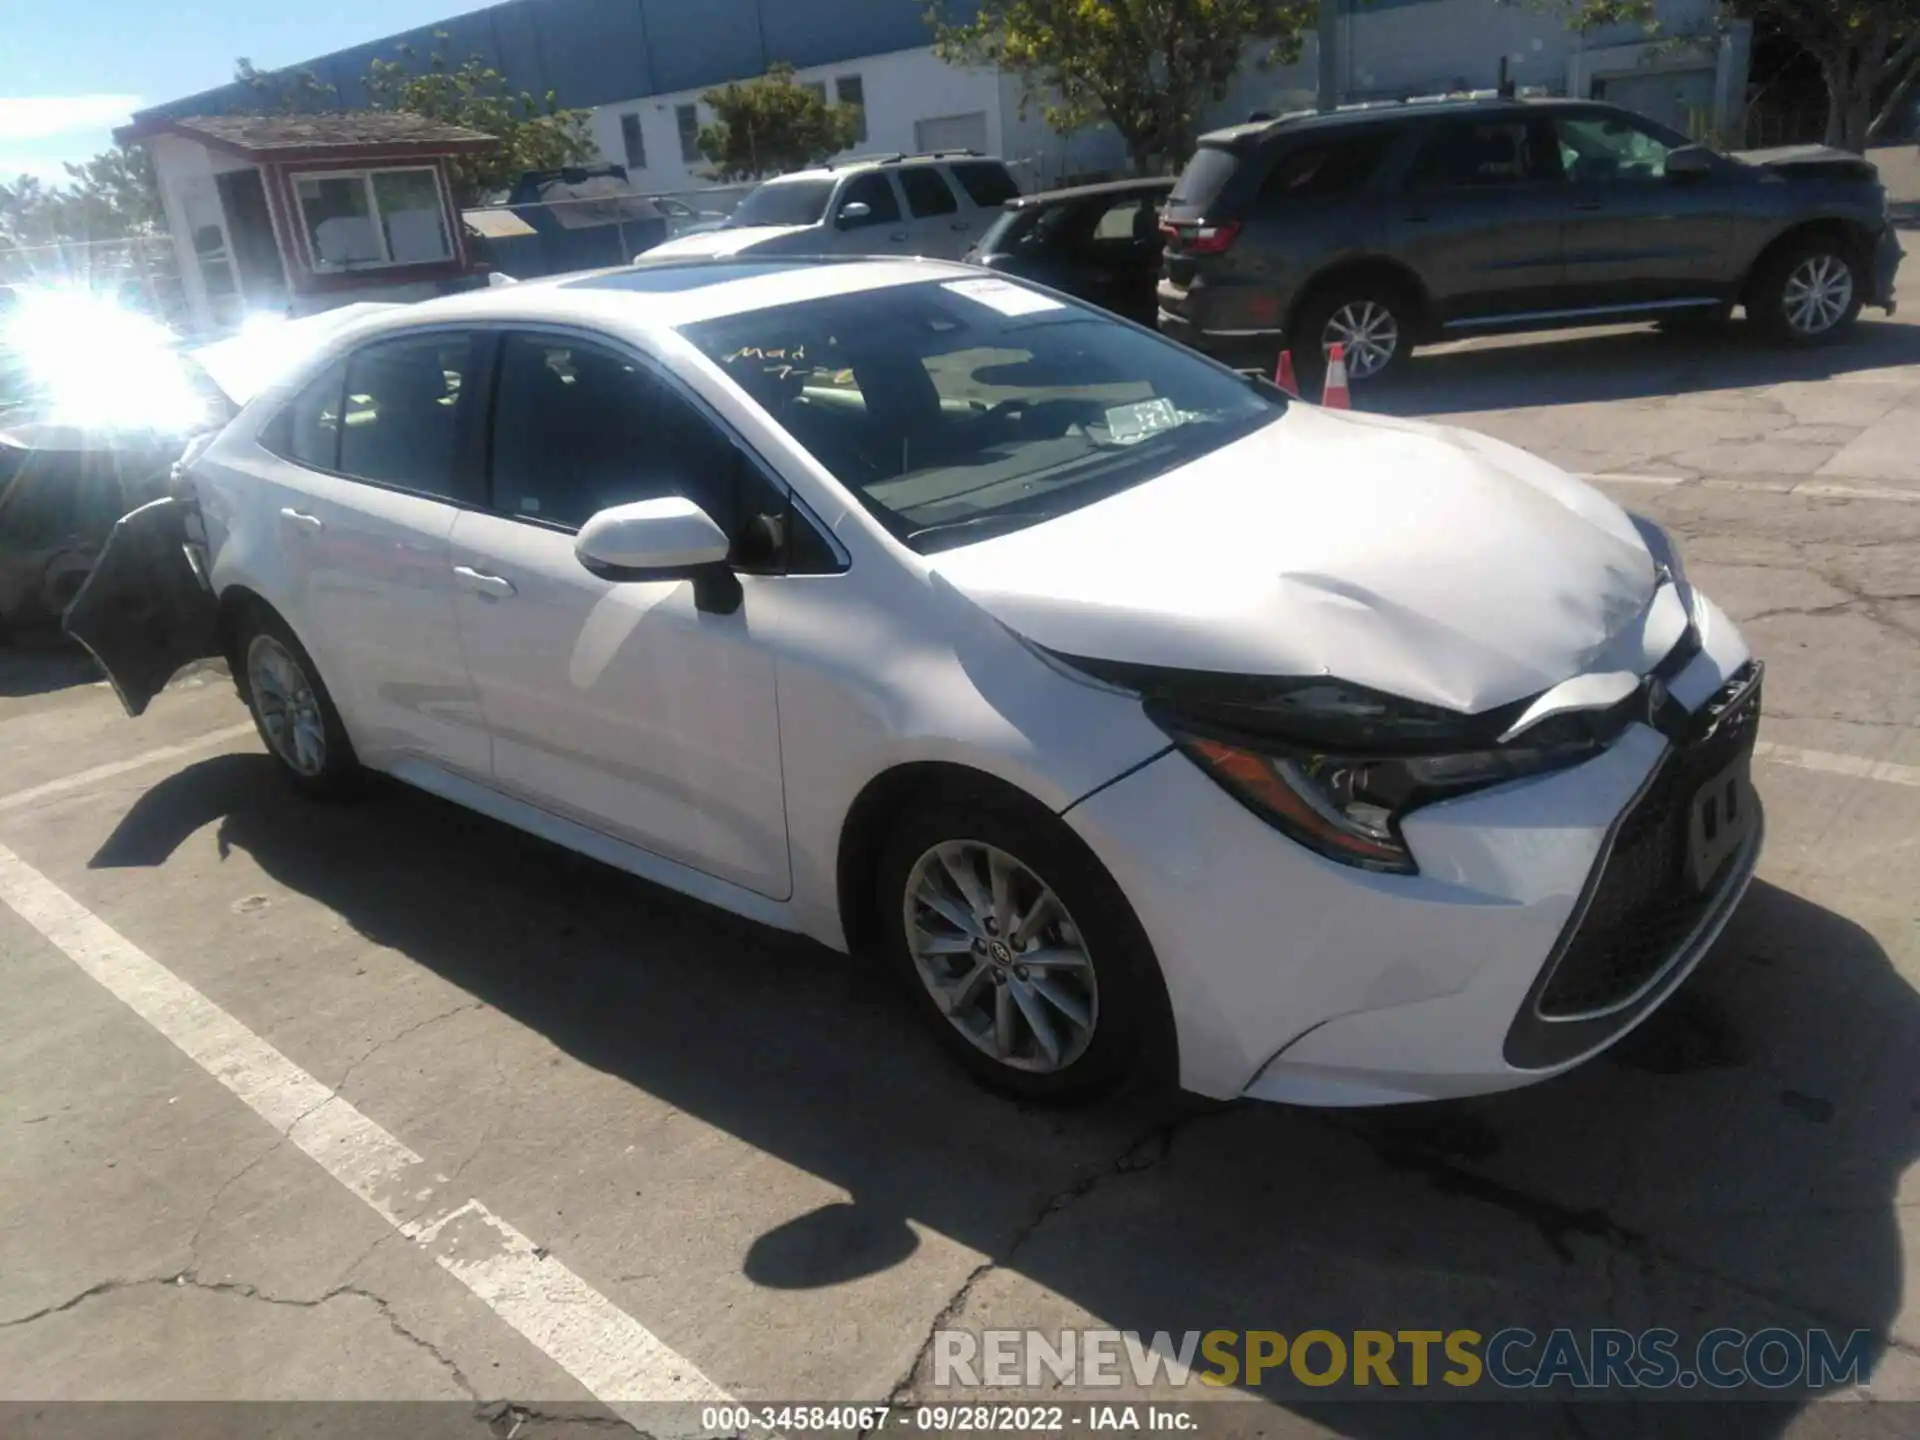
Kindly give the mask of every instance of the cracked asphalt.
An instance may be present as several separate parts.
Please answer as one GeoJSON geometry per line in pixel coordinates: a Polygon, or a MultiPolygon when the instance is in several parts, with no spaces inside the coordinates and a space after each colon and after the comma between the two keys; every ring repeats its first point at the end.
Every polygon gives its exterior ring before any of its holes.
{"type": "MultiPolygon", "coordinates": [[[[183,677],[140,723],[126,721],[83,660],[46,644],[0,654],[0,842],[535,1241],[731,1393],[752,1401],[940,1399],[929,1364],[935,1329],[1263,1329],[1821,1326],[1872,1333],[1874,1399],[1920,1401],[1920,1307],[1913,1298],[1920,1131],[1920,324],[1867,320],[1849,345],[1802,355],[1630,329],[1450,346],[1421,354],[1396,393],[1359,402],[1477,427],[1545,454],[1671,527],[1693,576],[1735,617],[1770,667],[1758,782],[1771,827],[1759,880],[1714,954],[1673,1002],[1617,1050],[1558,1082],[1478,1102],[1351,1114],[1136,1099],[1069,1114],[1017,1108],[973,1090],[916,1031],[890,989],[860,964],[689,903],[394,785],[348,805],[312,806],[281,789],[249,733],[62,788],[53,782],[233,726],[245,716],[217,670],[183,677]]],[[[592,1406],[583,1386],[7,908],[0,913],[0,1399],[439,1400],[513,1424],[592,1406]]],[[[1650,1406],[1323,1404],[1278,1391],[1208,1397],[1237,1428],[1269,1435],[1913,1434],[1910,1409],[1802,1402],[1679,1413],[1650,1406]]]]}

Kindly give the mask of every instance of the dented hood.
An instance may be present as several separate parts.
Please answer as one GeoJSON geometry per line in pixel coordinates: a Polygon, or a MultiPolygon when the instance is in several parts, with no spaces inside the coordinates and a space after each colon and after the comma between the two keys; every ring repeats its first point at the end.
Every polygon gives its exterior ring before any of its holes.
{"type": "Polygon", "coordinates": [[[1578,674],[1650,669],[1685,632],[1685,610],[1628,516],[1612,502],[1552,465],[1505,443],[1459,429],[1296,406],[1262,430],[1165,476],[1029,529],[927,557],[935,574],[1023,637],[1065,655],[1203,671],[1292,676],[1326,675],[1471,715],[1537,693],[1578,674]]]}
{"type": "Polygon", "coordinates": [[[634,262],[639,265],[658,258],[725,257],[748,252],[793,248],[789,237],[817,236],[817,227],[764,225],[760,226],[723,227],[686,233],[644,251],[634,262]]]}

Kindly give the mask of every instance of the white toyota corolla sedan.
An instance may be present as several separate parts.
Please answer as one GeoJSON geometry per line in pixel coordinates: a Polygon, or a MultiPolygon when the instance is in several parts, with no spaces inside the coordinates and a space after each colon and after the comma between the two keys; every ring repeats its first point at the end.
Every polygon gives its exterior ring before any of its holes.
{"type": "Polygon", "coordinates": [[[1025,284],[938,262],[764,260],[632,267],[400,307],[345,327],[183,465],[177,495],[127,517],[69,619],[136,713],[187,658],[224,653],[269,750],[297,787],[322,794],[374,769],[664,886],[895,968],[929,1026],[979,1077],[1024,1096],[1068,1096],[1168,1074],[1203,1094],[1349,1106],[1488,1092],[1553,1076],[1620,1038],[1676,988],[1719,932],[1754,872],[1763,823],[1749,779],[1761,669],[1726,616],[1690,585],[1669,537],[1548,463],[1473,432],[1310,407],[1128,323],[1025,284]]]}

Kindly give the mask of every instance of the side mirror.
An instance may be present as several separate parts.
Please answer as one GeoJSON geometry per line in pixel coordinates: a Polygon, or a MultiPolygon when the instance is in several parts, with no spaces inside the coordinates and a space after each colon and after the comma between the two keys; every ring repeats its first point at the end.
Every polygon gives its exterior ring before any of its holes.
{"type": "Polygon", "coordinates": [[[871,207],[867,202],[853,201],[845,204],[840,208],[836,223],[839,228],[846,228],[869,219],[873,213],[871,207]]]}
{"type": "Polygon", "coordinates": [[[1668,179],[1695,179],[1712,173],[1717,166],[1713,151],[1702,145],[1689,145],[1672,150],[1666,158],[1665,173],[1668,179]]]}
{"type": "Polygon", "coordinates": [[[695,602],[698,609],[729,614],[738,608],[743,592],[727,561],[732,547],[728,537],[698,504],[676,495],[611,507],[594,514],[578,532],[574,553],[585,568],[604,579],[627,582],[691,579],[695,585],[695,602]]]}

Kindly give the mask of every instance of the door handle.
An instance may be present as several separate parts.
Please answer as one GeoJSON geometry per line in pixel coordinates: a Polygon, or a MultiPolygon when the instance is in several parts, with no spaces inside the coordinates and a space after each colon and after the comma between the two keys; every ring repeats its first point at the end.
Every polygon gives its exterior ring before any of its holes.
{"type": "Polygon", "coordinates": [[[1411,224],[1424,224],[1428,222],[1430,217],[1427,213],[1420,212],[1404,215],[1405,222],[1411,224]]]}
{"type": "Polygon", "coordinates": [[[966,231],[969,227],[969,223],[964,220],[960,220],[951,222],[950,227],[953,231],[966,231]]]}
{"type": "Polygon", "coordinates": [[[484,573],[465,565],[455,565],[452,572],[468,583],[469,587],[481,595],[498,599],[508,598],[516,593],[514,585],[504,577],[484,573]]]}
{"type": "Polygon", "coordinates": [[[319,517],[288,507],[279,511],[282,520],[305,532],[319,532],[323,527],[323,523],[319,517]]]}
{"type": "Polygon", "coordinates": [[[1572,202],[1570,208],[1576,211],[1589,212],[1595,212],[1604,209],[1602,200],[1594,199],[1592,200],[1577,200],[1572,202]]]}
{"type": "Polygon", "coordinates": [[[905,242],[909,236],[906,231],[903,230],[890,233],[889,240],[895,242],[905,242]]]}

